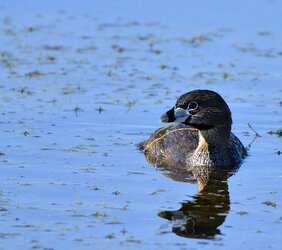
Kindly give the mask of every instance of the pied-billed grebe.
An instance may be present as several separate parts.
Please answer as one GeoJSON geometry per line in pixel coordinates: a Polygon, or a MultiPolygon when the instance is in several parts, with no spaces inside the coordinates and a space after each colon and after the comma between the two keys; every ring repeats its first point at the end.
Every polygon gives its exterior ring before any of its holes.
{"type": "Polygon", "coordinates": [[[238,166],[245,155],[246,151],[239,139],[231,132],[232,119],[230,110],[227,104],[219,94],[213,91],[207,90],[195,90],[180,96],[174,107],[161,116],[161,122],[175,122],[177,123],[159,129],[152,134],[149,139],[141,144],[141,148],[143,148],[147,159],[153,164],[159,166],[184,166],[191,170],[195,167],[231,167],[238,166]]]}

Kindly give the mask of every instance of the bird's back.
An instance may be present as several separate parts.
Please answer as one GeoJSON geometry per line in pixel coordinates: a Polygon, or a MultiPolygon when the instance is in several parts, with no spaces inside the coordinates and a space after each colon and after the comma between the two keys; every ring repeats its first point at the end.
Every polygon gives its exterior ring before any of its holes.
{"type": "MultiPolygon", "coordinates": [[[[199,142],[199,130],[181,123],[179,123],[160,128],[157,130],[145,141],[140,144],[140,148],[143,149],[146,157],[149,162],[157,167],[162,168],[170,168],[188,171],[194,170],[194,166],[189,165],[189,160],[195,151],[198,146],[199,142]]],[[[228,142],[228,146],[229,156],[234,167],[239,164],[246,154],[245,148],[238,138],[232,133],[230,133],[230,137],[228,142]]],[[[219,165],[221,165],[219,161],[219,165]]]]}
{"type": "Polygon", "coordinates": [[[194,152],[197,147],[198,143],[198,130],[192,127],[179,123],[160,128],[156,131],[142,144],[147,160],[156,166],[171,165],[186,165],[186,159],[194,152]]]}

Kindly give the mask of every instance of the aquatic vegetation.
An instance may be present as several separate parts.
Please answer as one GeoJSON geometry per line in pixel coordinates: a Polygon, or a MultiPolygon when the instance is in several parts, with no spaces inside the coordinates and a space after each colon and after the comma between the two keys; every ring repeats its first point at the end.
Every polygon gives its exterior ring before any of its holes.
{"type": "Polygon", "coordinates": [[[26,76],[31,78],[34,77],[38,77],[42,75],[42,73],[37,70],[36,70],[29,72],[25,74],[26,76]]]}
{"type": "Polygon", "coordinates": [[[282,135],[282,129],[277,129],[279,130],[273,131],[272,130],[267,132],[269,135],[278,135],[276,136],[281,137],[282,135]]]}
{"type": "Polygon", "coordinates": [[[277,203],[272,201],[266,201],[261,203],[264,204],[268,206],[271,206],[275,208],[277,205],[277,203]]]}
{"type": "Polygon", "coordinates": [[[276,248],[281,246],[281,139],[280,135],[281,117],[281,28],[277,21],[281,16],[281,1],[242,2],[222,1],[189,2],[181,1],[176,4],[172,1],[143,1],[135,2],[128,0],[118,2],[86,0],[84,5],[77,1],[37,1],[3,0],[0,5],[0,66],[1,70],[0,89],[1,138],[0,143],[0,174],[1,249],[199,249],[226,248],[231,249],[276,248]],[[248,148],[249,157],[245,161],[242,169],[225,181],[206,186],[203,180],[188,177],[183,173],[158,172],[147,163],[135,145],[146,138],[159,126],[158,119],[160,112],[164,110],[182,93],[199,88],[209,88],[221,93],[230,105],[237,135],[248,148]]]}

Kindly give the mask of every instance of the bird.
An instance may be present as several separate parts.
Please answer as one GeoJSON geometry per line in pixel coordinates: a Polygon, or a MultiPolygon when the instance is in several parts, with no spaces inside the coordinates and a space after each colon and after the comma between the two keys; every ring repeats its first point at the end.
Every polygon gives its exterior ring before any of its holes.
{"type": "Polygon", "coordinates": [[[198,89],[185,93],[178,98],[174,107],[167,111],[160,117],[160,121],[166,123],[172,123],[167,126],[161,128],[152,133],[148,139],[139,144],[139,148],[143,150],[147,160],[155,166],[161,167],[165,167],[179,171],[180,174],[183,169],[185,171],[190,170],[201,176],[205,176],[205,172],[212,173],[211,169],[234,169],[239,166],[246,155],[246,149],[240,140],[231,131],[232,119],[230,110],[227,104],[224,100],[216,91],[198,89]]]}

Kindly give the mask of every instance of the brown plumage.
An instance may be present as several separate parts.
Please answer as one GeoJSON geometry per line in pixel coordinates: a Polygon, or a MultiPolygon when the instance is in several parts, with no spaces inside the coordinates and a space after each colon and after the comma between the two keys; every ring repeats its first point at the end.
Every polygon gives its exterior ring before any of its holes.
{"type": "Polygon", "coordinates": [[[144,151],[145,155],[149,162],[158,167],[173,168],[179,168],[179,171],[199,169],[203,171],[214,168],[227,168],[232,169],[239,165],[246,153],[245,149],[240,141],[231,131],[232,118],[230,110],[227,104],[219,94],[213,91],[207,90],[194,90],[179,97],[174,107],[161,116],[161,121],[166,122],[179,122],[169,126],[161,128],[156,131],[144,142],[139,145],[144,151]]]}

